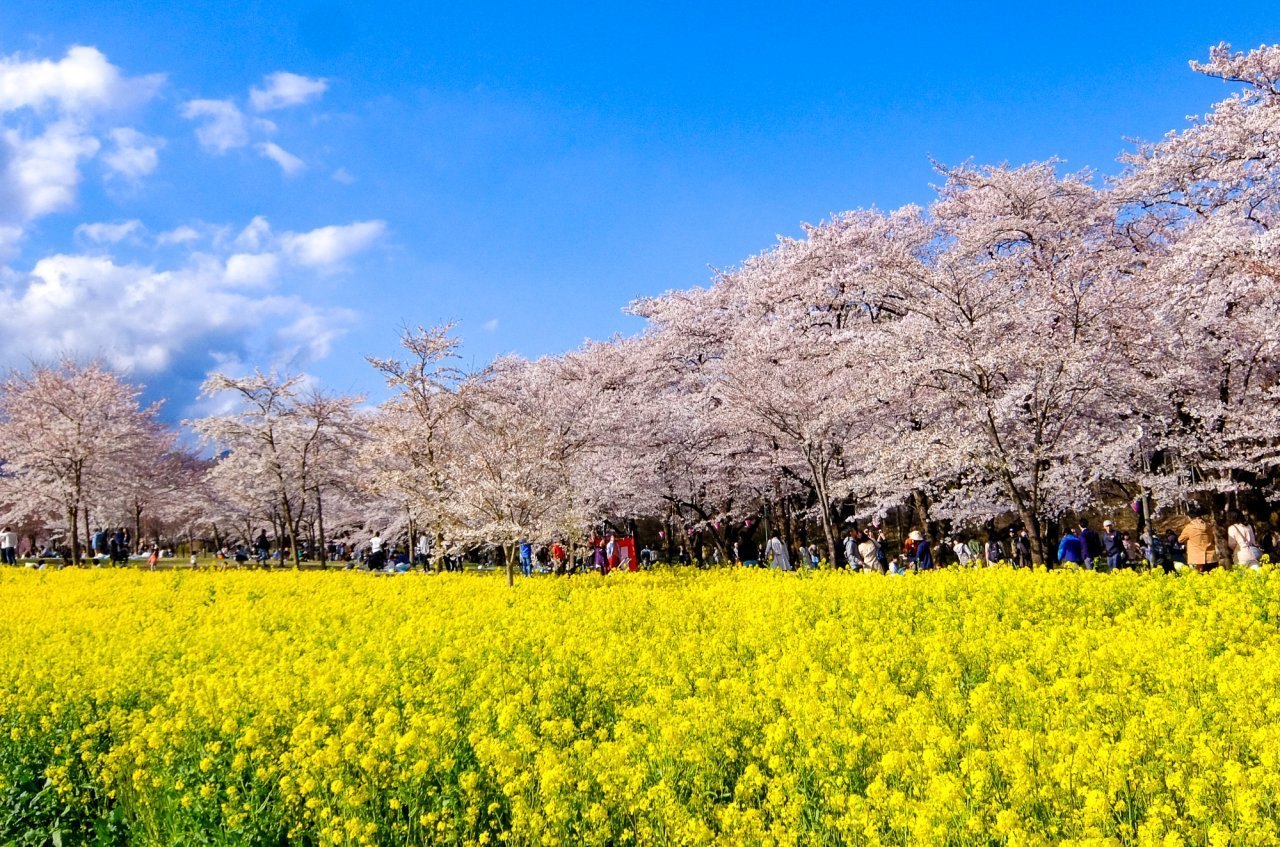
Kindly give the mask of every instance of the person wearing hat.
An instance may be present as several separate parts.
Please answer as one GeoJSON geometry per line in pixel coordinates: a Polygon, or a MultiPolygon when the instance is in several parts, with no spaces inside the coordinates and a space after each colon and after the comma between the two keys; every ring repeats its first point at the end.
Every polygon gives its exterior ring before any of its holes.
{"type": "Polygon", "coordinates": [[[930,544],[926,537],[918,530],[914,530],[910,532],[909,537],[915,543],[914,556],[913,556],[917,570],[928,570],[933,569],[933,562],[930,544]]]}
{"type": "Polygon", "coordinates": [[[1103,531],[1100,535],[1109,570],[1114,570],[1128,566],[1128,556],[1124,546],[1123,535],[1115,529],[1113,522],[1109,519],[1103,521],[1103,531]]]}

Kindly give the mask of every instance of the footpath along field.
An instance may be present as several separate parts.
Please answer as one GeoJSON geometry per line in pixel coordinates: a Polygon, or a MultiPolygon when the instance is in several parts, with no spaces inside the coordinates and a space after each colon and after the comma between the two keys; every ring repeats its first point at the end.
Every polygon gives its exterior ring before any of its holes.
{"type": "Polygon", "coordinates": [[[1280,844],[1280,572],[1219,573],[1206,576],[1020,572],[1000,569],[892,578],[835,573],[709,572],[535,579],[507,589],[500,577],[465,575],[376,578],[356,573],[156,573],[88,571],[0,572],[0,844],[178,845],[471,844],[547,845],[666,844],[1280,844]]]}

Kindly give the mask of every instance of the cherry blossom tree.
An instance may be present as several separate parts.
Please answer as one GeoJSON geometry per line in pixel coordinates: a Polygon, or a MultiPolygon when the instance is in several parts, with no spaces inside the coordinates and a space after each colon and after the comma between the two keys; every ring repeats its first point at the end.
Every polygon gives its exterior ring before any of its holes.
{"type": "Polygon", "coordinates": [[[68,359],[53,367],[35,366],[28,371],[12,371],[0,386],[0,457],[4,462],[0,485],[0,500],[9,504],[9,515],[19,517],[34,515],[65,522],[72,561],[81,561],[83,548],[79,522],[89,501],[122,478],[137,475],[152,457],[158,430],[156,405],[143,409],[139,404],[139,390],[96,362],[82,365],[68,359]]]}
{"type": "Polygon", "coordinates": [[[366,489],[419,517],[409,527],[411,538],[419,527],[432,533],[432,557],[437,571],[442,567],[447,538],[462,525],[450,475],[457,428],[463,420],[457,390],[465,375],[457,365],[459,341],[453,336],[453,324],[402,330],[400,341],[405,358],[367,358],[394,394],[369,422],[368,438],[359,457],[366,489]]]}
{"type": "MultiPolygon", "coordinates": [[[[200,488],[210,462],[178,443],[178,433],[153,420],[138,442],[135,460],[117,467],[116,472],[92,493],[89,500],[98,526],[131,526],[134,543],[142,546],[144,537],[144,519],[149,519],[157,535],[164,526],[181,527],[190,541],[193,527],[203,517],[204,501],[200,488]]],[[[86,508],[86,532],[88,527],[86,508]]]]}
{"type": "Polygon", "coordinates": [[[208,443],[225,452],[211,472],[211,479],[235,500],[255,505],[259,518],[278,509],[282,534],[291,556],[299,555],[300,526],[308,509],[313,509],[320,527],[321,548],[323,544],[323,493],[341,477],[355,455],[361,427],[356,426],[358,397],[328,395],[304,388],[302,377],[259,372],[238,379],[215,373],[204,382],[203,393],[211,397],[226,393],[231,395],[236,408],[231,413],[209,416],[193,422],[192,426],[208,443]]]}
{"type": "Polygon", "coordinates": [[[1151,233],[1139,282],[1152,292],[1151,311],[1141,323],[1146,358],[1139,363],[1148,399],[1144,424],[1154,462],[1144,481],[1158,494],[1174,500],[1199,495],[1214,509],[1225,495],[1237,496],[1260,486],[1275,497],[1274,473],[1280,461],[1280,245],[1276,235],[1280,214],[1280,165],[1276,160],[1276,139],[1280,133],[1280,46],[1267,46],[1242,55],[1223,44],[1212,49],[1208,63],[1192,62],[1194,70],[1240,87],[1190,127],[1143,146],[1125,158],[1127,170],[1118,183],[1134,225],[1151,233]]]}
{"type": "Polygon", "coordinates": [[[513,356],[497,359],[490,367],[468,379],[459,389],[460,408],[464,417],[455,430],[456,449],[451,452],[450,470],[454,496],[461,513],[465,533],[474,541],[498,542],[505,550],[508,582],[513,583],[517,541],[546,531],[546,519],[564,488],[549,432],[540,415],[527,413],[530,408],[521,396],[529,382],[527,375],[534,365],[513,356]]]}

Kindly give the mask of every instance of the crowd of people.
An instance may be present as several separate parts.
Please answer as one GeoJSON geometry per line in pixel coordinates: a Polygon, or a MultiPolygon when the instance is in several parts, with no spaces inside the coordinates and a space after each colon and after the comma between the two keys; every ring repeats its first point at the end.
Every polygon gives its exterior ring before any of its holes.
{"type": "MultiPolygon", "coordinates": [[[[1216,528],[1200,506],[1191,503],[1182,528],[1159,531],[1148,525],[1132,531],[1120,530],[1110,518],[1103,521],[1100,530],[1093,528],[1086,517],[1064,528],[1055,550],[1049,550],[1047,566],[1108,570],[1159,568],[1169,574],[1188,567],[1204,573],[1222,565],[1216,528]]],[[[1007,564],[1020,569],[1034,565],[1032,541],[1024,527],[1012,526],[1004,531],[966,537],[958,534],[944,537],[938,550],[922,529],[910,530],[898,548],[890,543],[883,528],[874,524],[864,529],[852,524],[846,532],[836,567],[886,574],[923,571],[947,565],[972,567],[1007,564]]],[[[1231,565],[1256,569],[1280,550],[1280,531],[1269,535],[1266,550],[1246,516],[1234,511],[1228,513],[1225,552],[1231,565]]],[[[757,558],[751,541],[739,541],[735,546],[735,560],[746,566],[764,565],[785,570],[825,563],[816,545],[800,544],[794,565],[788,547],[775,532],[765,544],[763,558],[757,558]]]]}
{"type": "MultiPolygon", "coordinates": [[[[711,563],[792,570],[829,566],[870,573],[897,574],[949,566],[976,567],[1003,564],[1022,569],[1034,566],[1032,539],[1021,525],[980,533],[943,535],[936,543],[925,529],[911,529],[891,538],[877,521],[862,527],[850,521],[832,563],[824,546],[797,539],[788,544],[777,531],[760,534],[758,526],[741,533],[727,546],[730,562],[716,552],[711,563]]],[[[1280,530],[1272,531],[1261,541],[1248,519],[1239,512],[1228,512],[1226,533],[1220,533],[1203,509],[1194,503],[1188,506],[1185,523],[1159,531],[1139,518],[1136,530],[1121,529],[1109,518],[1095,529],[1086,517],[1064,527],[1045,552],[1048,566],[1097,570],[1158,569],[1170,574],[1186,567],[1205,572],[1224,564],[1256,568],[1280,553],[1280,530]]],[[[562,538],[536,542],[522,536],[511,549],[501,545],[446,549],[437,562],[429,535],[386,540],[376,531],[367,541],[331,540],[324,545],[324,562],[348,568],[390,573],[420,569],[464,570],[464,561],[483,570],[505,567],[509,549],[522,575],[600,573],[648,568],[667,558],[672,564],[691,561],[686,549],[668,550],[665,556],[647,546],[637,551],[635,538],[602,531],[585,544],[572,545],[562,538]]],[[[288,544],[275,543],[263,529],[250,542],[218,548],[213,556],[218,566],[282,566],[320,559],[319,549],[303,543],[290,555],[288,544]]],[[[127,528],[98,529],[89,537],[88,554],[94,564],[119,566],[129,564],[134,544],[127,528]]],[[[0,533],[0,563],[17,564],[18,535],[6,526],[0,533]]],[[[67,558],[56,549],[25,551],[40,564],[67,558]]],[[[147,562],[151,568],[174,553],[152,544],[147,562]]],[[[198,556],[191,555],[191,566],[198,565],[198,556]]]]}

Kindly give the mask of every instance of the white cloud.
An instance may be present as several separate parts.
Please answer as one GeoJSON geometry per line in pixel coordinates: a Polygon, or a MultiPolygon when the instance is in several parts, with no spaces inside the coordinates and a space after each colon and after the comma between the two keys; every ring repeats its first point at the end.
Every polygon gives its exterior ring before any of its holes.
{"type": "Polygon", "coordinates": [[[61,60],[27,60],[18,56],[0,57],[0,112],[28,108],[40,111],[53,109],[63,114],[81,115],[125,108],[142,103],[154,97],[166,78],[161,74],[128,78],[96,48],[84,46],[72,46],[61,60]]]}
{"type": "Polygon", "coordinates": [[[349,311],[339,315],[313,311],[297,317],[294,321],[277,331],[276,340],[283,349],[295,350],[300,357],[314,361],[327,357],[331,351],[333,342],[344,333],[347,324],[353,322],[355,315],[349,311]]]}
{"type": "MultiPolygon", "coordinates": [[[[99,251],[61,253],[40,258],[26,271],[0,265],[0,361],[53,360],[63,355],[100,357],[113,367],[141,376],[158,375],[171,392],[187,393],[217,358],[296,369],[328,353],[333,343],[356,319],[354,311],[316,306],[285,288],[291,273],[303,281],[308,270],[330,273],[377,241],[387,229],[383,221],[366,221],[299,232],[274,232],[265,217],[256,217],[238,233],[206,224],[184,226],[156,235],[152,244],[158,248],[154,262],[125,262],[99,251]]],[[[137,220],[85,223],[76,228],[75,237],[85,245],[145,244],[146,227],[137,220]]],[[[0,226],[0,252],[23,238],[21,226],[0,226]]]]}
{"type": "Polygon", "coordinates": [[[141,232],[144,228],[139,220],[128,220],[120,223],[107,223],[103,222],[88,224],[82,224],[76,227],[75,236],[100,244],[107,243],[118,243],[133,235],[141,232]]]}
{"type": "Polygon", "coordinates": [[[203,124],[196,129],[196,135],[199,142],[206,151],[221,155],[231,149],[247,146],[249,142],[249,135],[244,116],[238,107],[230,100],[216,100],[202,99],[189,101],[183,105],[182,116],[190,120],[204,120],[203,124]]]}
{"type": "Polygon", "coordinates": [[[482,327],[486,332],[493,333],[499,328],[499,319],[493,318],[483,323],[482,327]]]}
{"type": "Polygon", "coordinates": [[[323,270],[336,270],[346,260],[370,246],[385,234],[385,221],[375,220],[323,227],[304,233],[285,232],[279,237],[284,254],[297,265],[323,270]]]}
{"type": "MultiPolygon", "coordinates": [[[[74,46],[59,60],[7,56],[0,58],[0,223],[11,225],[70,208],[76,201],[82,162],[98,154],[102,142],[94,135],[101,116],[144,103],[154,97],[164,81],[163,75],[127,77],[94,47],[74,46]]],[[[113,138],[117,145],[104,159],[110,172],[135,177],[154,167],[154,141],[133,130],[122,130],[113,138]]]]}
{"type": "Polygon", "coordinates": [[[111,366],[137,375],[166,374],[169,379],[196,377],[211,366],[213,356],[256,362],[265,367],[284,362],[297,362],[327,350],[329,344],[354,318],[348,310],[319,308],[297,297],[268,290],[243,291],[244,282],[228,279],[229,264],[206,255],[194,254],[177,267],[163,268],[139,264],[117,264],[111,257],[57,254],[38,260],[29,273],[0,275],[0,360],[55,360],[65,354],[102,357],[111,366]]]}
{"type": "Polygon", "coordinates": [[[286,175],[293,176],[305,169],[305,164],[301,159],[286,151],[271,141],[257,144],[256,148],[263,157],[271,160],[280,166],[286,175]]]}
{"type": "Polygon", "coordinates": [[[278,256],[270,253],[258,254],[239,253],[228,257],[226,264],[225,278],[230,284],[256,286],[268,283],[276,278],[280,261],[278,256]]]}
{"type": "Polygon", "coordinates": [[[328,84],[325,79],[313,78],[287,72],[277,72],[264,77],[264,88],[253,87],[250,91],[250,102],[253,109],[259,112],[270,111],[301,104],[319,98],[327,89],[328,84]]]}
{"type": "Polygon", "coordinates": [[[356,183],[356,178],[343,167],[340,167],[332,173],[332,180],[345,185],[350,185],[356,183]]]}
{"type": "Polygon", "coordinates": [[[371,246],[385,234],[386,222],[379,220],[365,221],[342,225],[331,225],[304,232],[286,231],[278,234],[273,231],[267,219],[257,215],[231,242],[232,248],[241,253],[276,253],[293,265],[328,272],[340,270],[346,261],[371,246]]]}
{"type": "Polygon", "coordinates": [[[23,228],[15,225],[0,225],[0,261],[5,261],[18,253],[18,245],[25,236],[23,228]]]}
{"type": "Polygon", "coordinates": [[[165,144],[164,139],[148,136],[131,127],[120,127],[111,130],[108,134],[116,146],[103,156],[103,161],[112,173],[129,180],[136,180],[153,172],[158,165],[158,152],[165,144]]]}
{"type": "Polygon", "coordinates": [[[80,178],[79,162],[96,154],[100,145],[97,139],[85,134],[73,121],[61,120],[47,126],[42,134],[28,139],[18,130],[5,130],[0,145],[0,157],[7,158],[0,180],[0,214],[9,219],[28,220],[71,207],[75,201],[80,178]]]}
{"type": "Polygon", "coordinates": [[[188,244],[201,238],[200,233],[192,227],[183,225],[172,230],[160,233],[156,238],[157,244],[162,245],[188,244]]]}
{"type": "Polygon", "coordinates": [[[234,244],[238,248],[242,250],[257,251],[264,249],[274,238],[269,224],[266,218],[262,216],[255,216],[236,238],[234,244]]]}

